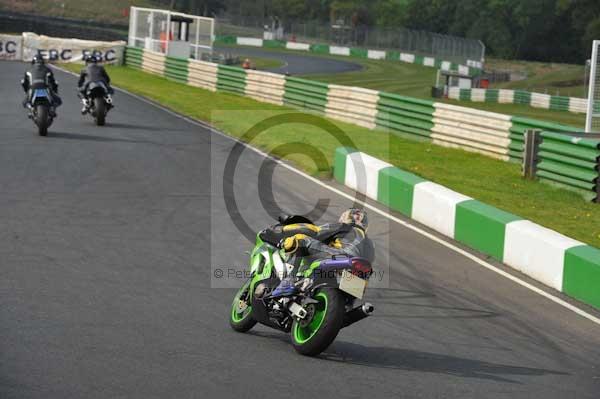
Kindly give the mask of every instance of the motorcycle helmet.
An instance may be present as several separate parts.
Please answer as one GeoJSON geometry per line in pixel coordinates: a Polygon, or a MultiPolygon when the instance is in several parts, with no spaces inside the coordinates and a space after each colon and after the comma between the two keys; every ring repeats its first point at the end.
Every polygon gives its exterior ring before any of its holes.
{"type": "Polygon", "coordinates": [[[37,64],[42,65],[45,63],[44,58],[39,54],[37,54],[33,56],[31,63],[32,65],[37,64]]]}
{"type": "Polygon", "coordinates": [[[86,64],[90,64],[91,63],[95,64],[98,63],[99,60],[98,59],[95,55],[91,55],[86,58],[86,64]]]}
{"type": "Polygon", "coordinates": [[[368,228],[368,219],[366,211],[356,208],[350,208],[343,212],[339,218],[339,222],[345,224],[352,224],[361,227],[365,232],[368,228]]]}

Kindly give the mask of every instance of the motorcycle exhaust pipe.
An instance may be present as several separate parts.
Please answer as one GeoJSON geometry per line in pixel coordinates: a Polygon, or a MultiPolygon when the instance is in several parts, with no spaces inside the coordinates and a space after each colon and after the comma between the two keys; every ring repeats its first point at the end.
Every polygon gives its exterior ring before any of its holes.
{"type": "Polygon", "coordinates": [[[360,306],[353,309],[345,314],[344,319],[343,328],[355,323],[371,315],[374,310],[374,306],[370,303],[367,302],[360,306]]]}

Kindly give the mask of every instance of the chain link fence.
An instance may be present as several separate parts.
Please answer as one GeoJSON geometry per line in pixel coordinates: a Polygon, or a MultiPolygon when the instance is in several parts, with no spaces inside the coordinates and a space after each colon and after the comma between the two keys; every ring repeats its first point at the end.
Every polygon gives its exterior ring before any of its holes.
{"type": "Polygon", "coordinates": [[[223,15],[217,18],[216,35],[244,36],[262,38],[265,31],[273,32],[274,37],[281,40],[311,43],[324,43],[343,46],[352,46],[376,49],[401,51],[447,59],[464,64],[468,60],[483,61],[485,54],[485,47],[482,42],[478,40],[402,28],[386,28],[370,27],[363,25],[355,26],[333,25],[320,22],[307,22],[281,21],[248,16],[223,15]]]}

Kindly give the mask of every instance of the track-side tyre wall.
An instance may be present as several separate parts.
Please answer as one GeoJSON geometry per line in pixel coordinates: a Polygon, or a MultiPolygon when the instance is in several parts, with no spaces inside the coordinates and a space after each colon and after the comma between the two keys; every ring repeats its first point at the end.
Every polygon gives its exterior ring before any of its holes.
{"type": "Polygon", "coordinates": [[[335,339],[343,325],[345,310],[345,302],[343,294],[337,288],[330,288],[326,287],[318,290],[314,297],[319,303],[316,307],[315,314],[308,326],[303,327],[298,321],[294,321],[292,325],[291,336],[292,344],[295,350],[302,355],[311,356],[316,356],[326,349],[335,339]]]}
{"type": "Polygon", "coordinates": [[[49,124],[49,109],[48,105],[44,104],[36,105],[35,114],[35,118],[36,118],[35,122],[38,128],[38,132],[40,136],[47,136],[49,124]]]}
{"type": "Polygon", "coordinates": [[[232,303],[230,310],[229,323],[232,329],[239,332],[246,332],[250,330],[257,322],[252,316],[252,309],[250,305],[248,305],[248,311],[240,313],[239,309],[240,298],[245,294],[251,284],[249,279],[238,291],[235,296],[232,303]]]}

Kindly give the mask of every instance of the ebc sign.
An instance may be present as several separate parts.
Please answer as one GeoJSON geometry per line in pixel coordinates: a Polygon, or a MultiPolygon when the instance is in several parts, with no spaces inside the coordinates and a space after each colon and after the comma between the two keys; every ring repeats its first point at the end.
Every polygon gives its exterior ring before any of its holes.
{"type": "Polygon", "coordinates": [[[59,49],[38,49],[37,53],[47,60],[53,62],[65,62],[85,60],[89,56],[93,55],[102,62],[111,63],[117,61],[117,50],[113,49],[108,49],[104,51],[92,49],[79,49],[75,50],[70,48],[63,48],[59,49]]]}
{"type": "Polygon", "coordinates": [[[27,32],[23,34],[23,61],[30,61],[34,55],[39,54],[45,59],[51,62],[74,62],[81,61],[91,55],[95,55],[101,62],[108,63],[120,63],[123,57],[125,42],[121,41],[115,42],[92,41],[73,39],[55,38],[27,32]]]}
{"type": "Polygon", "coordinates": [[[20,36],[6,35],[0,34],[0,60],[21,60],[22,56],[22,37],[20,36]]]}

